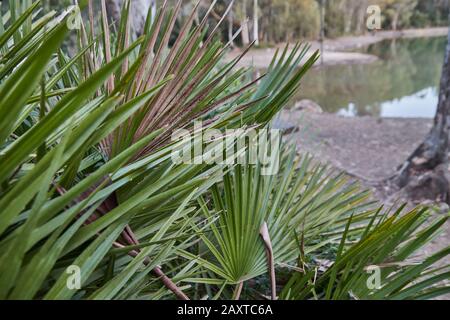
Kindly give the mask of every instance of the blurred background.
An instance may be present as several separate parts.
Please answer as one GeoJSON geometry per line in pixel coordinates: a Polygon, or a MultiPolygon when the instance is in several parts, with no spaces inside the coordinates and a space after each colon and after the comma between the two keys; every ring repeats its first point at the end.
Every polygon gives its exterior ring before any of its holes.
{"type": "MultiPolygon", "coordinates": [[[[252,22],[243,31],[238,43],[242,43],[242,38],[251,40],[254,34],[253,25],[254,16],[258,17],[258,32],[260,42],[266,45],[289,41],[295,41],[303,38],[315,39],[320,37],[321,27],[321,8],[323,8],[325,21],[324,32],[325,36],[330,38],[346,35],[362,34],[366,32],[365,21],[367,14],[367,8],[371,5],[377,5],[381,8],[382,26],[383,30],[395,30],[411,28],[421,28],[441,26],[447,26],[449,0],[235,0],[232,9],[232,14],[229,18],[232,22],[232,30],[237,31],[245,19],[249,18],[252,22]]],[[[61,9],[73,3],[73,0],[43,0],[44,4],[49,8],[61,9]]],[[[232,0],[218,0],[214,15],[219,20],[232,0]]],[[[148,8],[153,4],[157,6],[162,4],[164,0],[133,0],[133,2],[140,3],[148,8]]],[[[187,15],[197,0],[184,0],[185,12],[187,15]]],[[[199,15],[210,6],[210,0],[201,0],[199,15]]],[[[224,39],[228,37],[229,26],[223,25],[223,33],[224,39]]],[[[121,0],[108,0],[108,2],[121,4],[121,0]]],[[[177,0],[168,0],[169,3],[175,4],[177,0]]],[[[7,6],[8,1],[4,1],[4,6],[7,6]]],[[[99,5],[99,0],[93,0],[99,5]]]]}
{"type": "MultiPolygon", "coordinates": [[[[239,54],[242,48],[255,41],[254,49],[243,61],[242,65],[255,67],[262,72],[268,66],[276,48],[288,42],[309,41],[313,48],[322,50],[322,67],[311,72],[297,100],[308,99],[317,103],[324,111],[347,116],[362,116],[416,118],[434,118],[437,101],[436,87],[439,81],[446,42],[446,28],[448,24],[449,0],[234,0],[218,0],[209,22],[211,28],[220,20],[230,6],[225,22],[221,24],[222,41],[231,41],[235,51],[230,54],[230,59],[239,54]],[[379,6],[381,30],[367,30],[368,8],[373,5],[379,6]]],[[[164,0],[133,0],[135,9],[134,19],[143,21],[146,14],[162,4],[164,0]]],[[[61,10],[74,3],[74,0],[43,0],[47,9],[61,10]]],[[[112,17],[120,15],[121,0],[107,0],[108,10],[112,17]]],[[[201,0],[199,6],[197,21],[207,12],[211,1],[201,0]]],[[[198,0],[183,0],[183,12],[186,17],[198,0]]],[[[7,11],[8,1],[4,1],[3,10],[7,11]]],[[[100,1],[94,0],[94,4],[100,7],[100,1]]],[[[167,0],[174,6],[177,0],[167,0]]]]}

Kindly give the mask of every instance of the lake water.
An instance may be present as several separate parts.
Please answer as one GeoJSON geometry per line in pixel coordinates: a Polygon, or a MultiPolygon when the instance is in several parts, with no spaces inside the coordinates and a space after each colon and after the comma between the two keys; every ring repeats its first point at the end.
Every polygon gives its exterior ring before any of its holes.
{"type": "Polygon", "coordinates": [[[361,116],[417,118],[433,118],[437,107],[439,83],[447,40],[446,36],[438,38],[402,39],[384,41],[370,46],[360,51],[378,56],[381,60],[372,64],[356,65],[341,65],[316,68],[309,72],[302,83],[302,88],[296,100],[308,98],[316,102],[327,112],[335,113],[346,116],[361,116]]]}

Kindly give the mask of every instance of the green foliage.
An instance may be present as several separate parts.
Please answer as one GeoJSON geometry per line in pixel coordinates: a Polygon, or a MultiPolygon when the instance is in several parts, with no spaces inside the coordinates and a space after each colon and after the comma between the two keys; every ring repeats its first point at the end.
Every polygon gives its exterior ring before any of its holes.
{"type": "Polygon", "coordinates": [[[304,253],[308,254],[312,251],[318,250],[333,241],[332,237],[323,241],[316,242],[324,232],[343,227],[343,221],[353,213],[358,212],[357,221],[363,220],[371,213],[363,210],[367,208],[367,193],[360,193],[355,185],[346,185],[346,179],[341,175],[334,174],[321,165],[311,168],[311,157],[297,158],[294,149],[282,157],[280,174],[272,176],[262,176],[261,166],[251,167],[238,166],[224,177],[223,184],[216,185],[212,190],[212,203],[210,209],[204,200],[200,201],[205,216],[212,221],[215,213],[219,213],[219,221],[211,225],[213,237],[204,236],[202,238],[218,265],[213,265],[204,260],[205,267],[231,284],[237,284],[263,275],[267,269],[266,255],[260,233],[260,227],[266,222],[273,245],[273,254],[278,265],[288,264],[298,257],[298,245],[296,241],[300,235],[309,241],[304,249],[304,253]]]}
{"type": "Polygon", "coordinates": [[[414,254],[435,236],[437,231],[447,221],[448,217],[438,219],[429,225],[426,224],[426,209],[415,209],[403,215],[400,208],[394,215],[390,216],[389,211],[382,215],[378,221],[374,218],[356,243],[346,244],[350,239],[347,226],[338,251],[336,259],[326,271],[317,275],[318,265],[299,263],[303,270],[294,274],[284,288],[281,295],[281,299],[293,299],[362,300],[382,300],[430,299],[450,292],[450,286],[438,285],[442,280],[448,280],[450,275],[448,266],[429,268],[450,254],[450,247],[428,257],[423,261],[414,260],[414,254]]]}
{"type": "MultiPolygon", "coordinates": [[[[72,12],[61,15],[39,12],[40,3],[35,1],[19,8],[0,24],[0,277],[0,299],[151,299],[203,297],[214,299],[231,297],[230,285],[253,279],[284,264],[291,265],[299,256],[303,259],[349,236],[372,248],[381,242],[365,236],[364,228],[385,240],[391,229],[381,222],[382,230],[372,231],[369,221],[379,221],[365,201],[366,194],[347,184],[344,178],[319,165],[311,167],[309,158],[298,159],[294,151],[283,155],[280,174],[265,178],[258,174],[258,166],[189,165],[172,163],[171,152],[183,142],[171,142],[171,134],[180,127],[192,131],[194,120],[207,120],[209,128],[268,127],[273,118],[297,92],[302,78],[318,57],[317,52],[304,62],[308,46],[295,45],[292,50],[286,49],[274,58],[266,76],[256,81],[249,80],[249,70],[235,68],[238,59],[224,65],[220,60],[227,48],[217,40],[214,33],[206,35],[207,15],[195,25],[195,13],[188,17],[170,42],[182,1],[174,8],[161,6],[154,21],[148,19],[145,34],[134,42],[129,25],[130,1],[125,1],[116,33],[110,26],[103,0],[99,18],[69,33],[66,22],[72,12]],[[75,290],[67,285],[71,265],[81,269],[81,289],[75,290]],[[59,47],[70,34],[76,38],[79,49],[71,56],[59,47]],[[260,238],[261,222],[267,223],[273,249],[260,238]],[[264,259],[264,247],[274,253],[273,266],[264,259]],[[91,26],[102,26],[101,32],[91,26]]],[[[429,233],[437,231],[445,219],[415,239],[408,228],[395,227],[394,241],[411,242],[398,253],[395,246],[384,246],[383,255],[371,262],[380,263],[393,255],[399,262],[427,242],[429,233]]],[[[444,251],[396,280],[396,284],[407,285],[425,272],[435,272],[427,267],[448,252],[444,251]]],[[[403,297],[423,297],[427,289],[443,277],[439,276],[410,289],[403,297]]],[[[348,256],[367,262],[350,249],[344,255],[338,253],[337,261],[348,256]]],[[[80,1],[83,10],[94,11],[85,1],[80,1]]],[[[390,297],[391,291],[382,289],[377,295],[390,297]]]]}

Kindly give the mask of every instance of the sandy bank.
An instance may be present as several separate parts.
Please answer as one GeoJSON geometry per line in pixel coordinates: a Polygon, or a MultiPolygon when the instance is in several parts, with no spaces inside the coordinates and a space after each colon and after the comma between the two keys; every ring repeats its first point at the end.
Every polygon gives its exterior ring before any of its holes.
{"type": "MultiPolygon", "coordinates": [[[[350,50],[370,45],[384,40],[391,39],[410,38],[433,37],[437,37],[446,36],[448,33],[448,27],[441,27],[439,28],[413,29],[408,29],[400,31],[379,31],[374,33],[358,36],[346,36],[333,39],[327,39],[324,43],[324,47],[326,51],[350,50]]],[[[312,47],[319,49],[321,45],[316,41],[312,41],[312,47]]]]}
{"type": "Polygon", "coordinates": [[[318,114],[286,110],[280,116],[281,122],[299,126],[299,132],[295,133],[291,137],[301,151],[311,153],[323,161],[354,175],[363,177],[368,180],[381,180],[394,174],[397,166],[401,164],[421,142],[432,127],[432,119],[409,119],[399,118],[379,119],[372,117],[344,117],[328,113],[318,114]]]}
{"type": "MultiPolygon", "coordinates": [[[[352,64],[357,64],[372,63],[379,59],[376,56],[367,54],[351,52],[345,51],[364,47],[387,39],[406,38],[431,37],[445,36],[448,32],[448,28],[430,28],[426,29],[413,29],[398,31],[380,31],[370,34],[359,36],[347,36],[334,39],[328,39],[324,42],[323,65],[352,64]]],[[[274,48],[254,49],[249,51],[245,57],[238,64],[239,67],[247,67],[252,66],[259,69],[267,68],[278,47],[285,47],[281,44],[274,48]]],[[[317,41],[310,42],[312,49],[307,58],[316,50],[320,50],[320,43],[317,41]]],[[[242,51],[237,49],[229,53],[226,59],[228,61],[238,56],[242,51]]],[[[319,66],[321,61],[319,61],[315,66],[319,66]]]]}

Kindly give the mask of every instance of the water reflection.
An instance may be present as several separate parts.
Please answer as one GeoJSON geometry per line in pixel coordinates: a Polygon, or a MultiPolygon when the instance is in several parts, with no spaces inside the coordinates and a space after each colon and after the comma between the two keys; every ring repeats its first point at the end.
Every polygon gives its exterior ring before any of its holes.
{"type": "Polygon", "coordinates": [[[363,51],[379,56],[380,60],[375,63],[366,65],[340,65],[314,69],[306,76],[297,100],[307,98],[315,101],[321,105],[325,111],[348,116],[362,116],[367,115],[379,117],[416,117],[433,118],[436,110],[439,82],[446,44],[446,37],[440,38],[416,39],[405,39],[384,41],[369,47],[363,51]]]}

